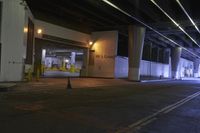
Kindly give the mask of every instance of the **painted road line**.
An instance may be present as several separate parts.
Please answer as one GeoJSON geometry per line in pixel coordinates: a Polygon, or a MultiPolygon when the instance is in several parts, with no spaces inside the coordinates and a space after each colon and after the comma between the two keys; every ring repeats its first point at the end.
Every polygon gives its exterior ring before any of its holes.
{"type": "Polygon", "coordinates": [[[190,96],[186,98],[181,102],[175,105],[169,109],[164,112],[165,113],[171,112],[173,110],[186,103],[191,100],[200,95],[200,92],[196,93],[195,94],[195,95],[190,96]]]}
{"type": "Polygon", "coordinates": [[[152,122],[158,119],[156,118],[155,117],[141,124],[141,127],[147,125],[152,122]]]}
{"type": "Polygon", "coordinates": [[[125,131],[127,132],[128,129],[128,131],[132,130],[130,131],[134,130],[133,131],[136,129],[140,129],[143,126],[148,124],[156,120],[158,118],[155,118],[159,115],[168,113],[173,110],[188,102],[193,99],[200,95],[200,91],[197,92],[173,104],[167,106],[163,108],[155,113],[153,113],[153,114],[146,117],[134,123],[129,125],[128,128],[123,128],[126,130],[121,130],[116,132],[119,133],[121,133],[125,131]]]}
{"type": "Polygon", "coordinates": [[[173,79],[156,79],[152,80],[141,80],[142,83],[154,82],[158,82],[171,81],[176,81],[173,79]]]}

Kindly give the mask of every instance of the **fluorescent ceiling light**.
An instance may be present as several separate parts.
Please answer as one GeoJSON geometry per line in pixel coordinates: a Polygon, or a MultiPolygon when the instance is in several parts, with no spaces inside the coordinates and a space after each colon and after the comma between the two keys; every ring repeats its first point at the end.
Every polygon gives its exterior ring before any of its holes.
{"type": "Polygon", "coordinates": [[[140,23],[146,27],[150,29],[164,38],[176,45],[180,47],[194,56],[198,57],[199,59],[200,57],[200,56],[199,56],[193,52],[182,46],[170,38],[169,38],[163,34],[156,30],[150,26],[146,24],[142,21],[135,17],[125,11],[118,7],[114,4],[107,0],[101,0],[112,7],[116,9],[122,13],[128,16],[136,21],[140,23]]]}
{"type": "Polygon", "coordinates": [[[176,0],[176,1],[186,15],[189,19],[190,21],[198,32],[200,33],[200,31],[198,27],[190,16],[185,9],[179,0],[176,0]]]}
{"type": "Polygon", "coordinates": [[[200,46],[187,32],[177,23],[177,22],[164,11],[154,0],[149,0],[162,11],[174,24],[183,32],[195,43],[199,48],[200,46]]]}

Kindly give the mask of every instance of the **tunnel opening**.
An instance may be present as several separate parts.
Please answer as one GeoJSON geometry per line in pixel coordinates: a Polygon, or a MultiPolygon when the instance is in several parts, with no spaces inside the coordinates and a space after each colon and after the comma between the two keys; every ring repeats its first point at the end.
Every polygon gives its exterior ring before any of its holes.
{"type": "Polygon", "coordinates": [[[79,47],[75,45],[73,46],[69,44],[65,44],[54,41],[47,40],[41,39],[36,39],[35,42],[35,54],[34,72],[36,75],[39,71],[40,75],[40,77],[45,78],[56,78],[75,77],[79,77],[81,74],[81,70],[83,66],[84,58],[84,47],[79,47]]]}

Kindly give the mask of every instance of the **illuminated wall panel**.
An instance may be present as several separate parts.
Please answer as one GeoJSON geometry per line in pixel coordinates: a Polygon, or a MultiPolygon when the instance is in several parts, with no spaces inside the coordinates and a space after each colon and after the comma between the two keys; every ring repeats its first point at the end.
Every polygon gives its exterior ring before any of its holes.
{"type": "Polygon", "coordinates": [[[117,55],[118,34],[118,32],[116,31],[104,31],[102,32],[93,32],[92,35],[92,39],[94,43],[94,44],[91,49],[94,51],[94,65],[90,65],[89,68],[89,76],[96,77],[103,77],[114,78],[115,76],[115,59],[117,55]]]}

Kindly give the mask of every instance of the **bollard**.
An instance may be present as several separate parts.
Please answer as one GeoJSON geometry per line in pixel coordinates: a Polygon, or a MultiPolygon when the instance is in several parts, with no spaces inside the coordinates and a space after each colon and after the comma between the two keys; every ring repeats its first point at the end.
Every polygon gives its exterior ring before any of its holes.
{"type": "Polygon", "coordinates": [[[73,73],[75,72],[75,66],[72,64],[70,67],[70,72],[73,73]]]}
{"type": "Polygon", "coordinates": [[[67,90],[71,90],[72,88],[70,80],[70,77],[68,77],[68,79],[67,90]]]}
{"type": "Polygon", "coordinates": [[[41,74],[44,75],[44,70],[45,72],[44,68],[45,68],[43,64],[41,66],[41,74]]]}
{"type": "Polygon", "coordinates": [[[29,69],[28,70],[27,80],[30,81],[32,80],[32,71],[33,70],[29,69]]]}

